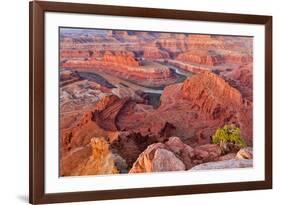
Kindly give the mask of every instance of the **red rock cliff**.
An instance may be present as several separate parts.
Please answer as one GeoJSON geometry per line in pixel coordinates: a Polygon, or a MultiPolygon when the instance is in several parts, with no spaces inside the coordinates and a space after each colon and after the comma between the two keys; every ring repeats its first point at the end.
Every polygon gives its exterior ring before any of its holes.
{"type": "Polygon", "coordinates": [[[124,65],[131,66],[135,67],[140,66],[140,63],[137,61],[132,53],[124,52],[115,52],[113,53],[108,51],[104,53],[103,60],[106,62],[114,63],[124,65]]]}
{"type": "Polygon", "coordinates": [[[190,51],[183,53],[179,54],[176,59],[181,61],[188,62],[192,63],[201,64],[212,66],[223,64],[224,60],[223,56],[219,55],[212,51],[206,51],[202,50],[204,51],[190,51]]]}
{"type": "Polygon", "coordinates": [[[240,127],[243,136],[249,145],[252,143],[252,104],[250,101],[243,99],[239,91],[231,86],[224,80],[215,74],[208,72],[204,72],[194,76],[182,83],[167,86],[161,96],[161,106],[155,110],[150,110],[150,108],[138,104],[132,105],[122,110],[119,114],[116,122],[121,129],[143,132],[153,129],[156,125],[167,122],[173,125],[175,128],[174,134],[182,138],[185,142],[202,144],[210,142],[210,138],[216,130],[226,124],[235,124],[240,127]]]}

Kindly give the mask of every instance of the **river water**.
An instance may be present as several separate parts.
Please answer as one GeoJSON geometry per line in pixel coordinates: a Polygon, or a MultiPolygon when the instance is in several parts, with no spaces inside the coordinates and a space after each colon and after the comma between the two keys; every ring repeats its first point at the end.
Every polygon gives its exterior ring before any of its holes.
{"type": "MultiPolygon", "coordinates": [[[[131,81],[129,81],[125,79],[120,78],[117,76],[115,76],[99,72],[100,71],[93,71],[77,69],[73,68],[73,69],[78,71],[79,75],[84,79],[91,80],[89,81],[94,81],[104,86],[111,88],[123,86],[132,88],[134,90],[140,90],[145,93],[152,94],[156,94],[161,95],[163,91],[164,88],[158,88],[146,87],[142,85],[139,85],[131,81]]],[[[163,62],[159,62],[162,64],[168,67],[176,73],[177,79],[176,83],[179,83],[190,77],[192,74],[191,72],[187,72],[180,69],[173,65],[168,64],[163,62]]]]}

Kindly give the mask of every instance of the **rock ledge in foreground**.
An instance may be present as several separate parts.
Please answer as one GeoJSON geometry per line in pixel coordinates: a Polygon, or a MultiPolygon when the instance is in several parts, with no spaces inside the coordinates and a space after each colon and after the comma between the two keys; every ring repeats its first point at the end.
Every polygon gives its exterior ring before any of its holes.
{"type": "Polygon", "coordinates": [[[192,170],[190,171],[197,170],[204,170],[219,169],[223,169],[240,168],[246,168],[253,167],[253,160],[248,160],[244,159],[242,160],[238,160],[232,159],[234,160],[228,160],[213,162],[204,163],[196,166],[189,170],[192,170]]]}

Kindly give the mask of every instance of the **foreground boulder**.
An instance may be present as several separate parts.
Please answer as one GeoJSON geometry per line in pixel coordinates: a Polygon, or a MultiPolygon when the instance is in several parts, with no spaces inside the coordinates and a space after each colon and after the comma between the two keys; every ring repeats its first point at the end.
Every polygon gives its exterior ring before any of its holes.
{"type": "Polygon", "coordinates": [[[114,161],[115,157],[114,156],[109,149],[109,146],[106,141],[102,138],[92,138],[90,144],[84,147],[77,148],[68,153],[69,154],[61,159],[60,164],[60,176],[76,176],[89,175],[110,174],[115,174],[119,172],[116,166],[114,161]]]}
{"type": "Polygon", "coordinates": [[[213,144],[208,144],[197,146],[193,148],[190,146],[182,142],[182,140],[178,137],[173,136],[168,139],[165,143],[156,143],[152,144],[145,150],[141,153],[131,168],[130,173],[152,172],[165,171],[173,171],[188,170],[197,165],[198,164],[219,160],[222,154],[221,150],[219,145],[213,144]]]}
{"type": "Polygon", "coordinates": [[[212,162],[205,163],[195,166],[189,170],[192,170],[190,171],[197,170],[206,170],[219,169],[223,169],[240,168],[244,168],[253,167],[253,162],[252,160],[248,160],[242,159],[244,160],[239,160],[231,159],[233,160],[228,160],[212,162]]]}
{"type": "Polygon", "coordinates": [[[222,161],[227,160],[235,159],[236,155],[236,153],[229,153],[227,154],[222,156],[218,158],[218,161],[222,161]]]}
{"type": "Polygon", "coordinates": [[[188,145],[183,143],[180,139],[181,138],[175,137],[170,137],[168,141],[164,144],[168,146],[169,150],[170,150],[180,158],[185,165],[186,169],[190,169],[193,165],[192,164],[192,158],[193,158],[195,154],[194,153],[194,149],[188,145]]]}
{"type": "Polygon", "coordinates": [[[174,153],[168,150],[167,150],[165,145],[161,143],[156,143],[149,146],[148,147],[139,157],[135,163],[134,163],[132,168],[129,173],[136,173],[151,172],[172,171],[181,171],[185,170],[185,166],[183,162],[178,158],[176,157],[174,153]]]}
{"type": "Polygon", "coordinates": [[[194,148],[194,152],[193,163],[196,164],[200,164],[205,162],[216,161],[221,156],[222,152],[219,146],[220,145],[214,144],[204,144],[206,145],[201,145],[197,147],[194,148]]]}
{"type": "Polygon", "coordinates": [[[243,148],[241,149],[237,152],[236,157],[238,159],[253,159],[253,151],[251,147],[245,147],[247,148],[243,148]]]}
{"type": "Polygon", "coordinates": [[[169,171],[180,171],[189,169],[193,166],[192,159],[194,156],[194,152],[193,148],[188,145],[183,143],[180,138],[173,136],[168,139],[165,143],[155,143],[148,146],[139,156],[131,168],[130,173],[152,172],[169,171]]]}
{"type": "Polygon", "coordinates": [[[166,171],[181,171],[185,170],[185,166],[183,162],[178,158],[176,157],[174,153],[166,149],[157,149],[155,152],[153,163],[152,165],[153,171],[157,172],[166,171]]]}

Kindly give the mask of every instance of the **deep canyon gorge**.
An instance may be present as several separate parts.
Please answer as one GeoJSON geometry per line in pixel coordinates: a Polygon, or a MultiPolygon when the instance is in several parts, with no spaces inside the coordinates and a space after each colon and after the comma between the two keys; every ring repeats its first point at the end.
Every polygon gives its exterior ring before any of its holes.
{"type": "Polygon", "coordinates": [[[159,172],[164,171],[186,171],[252,167],[253,159],[253,91],[253,37],[173,33],[92,29],[60,28],[59,94],[60,98],[60,176],[99,175],[109,174],[159,172]],[[238,129],[245,146],[239,146],[232,140],[222,143],[214,143],[213,137],[218,129],[228,125],[238,129]]]}

